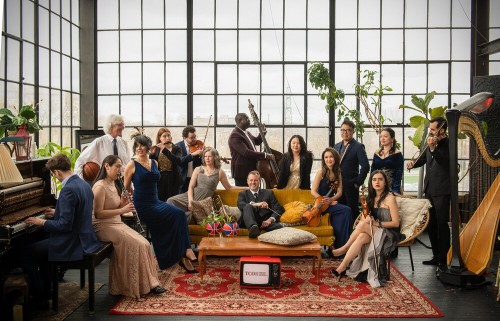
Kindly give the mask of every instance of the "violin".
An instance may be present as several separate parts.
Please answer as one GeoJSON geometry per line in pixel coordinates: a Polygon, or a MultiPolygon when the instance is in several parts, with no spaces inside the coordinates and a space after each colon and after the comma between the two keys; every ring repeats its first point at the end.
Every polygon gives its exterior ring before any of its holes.
{"type": "Polygon", "coordinates": [[[308,227],[316,227],[320,225],[321,219],[321,214],[327,210],[330,205],[329,203],[323,202],[324,198],[329,197],[333,192],[337,190],[337,184],[332,183],[328,192],[325,197],[320,196],[316,198],[314,203],[311,209],[305,211],[302,215],[302,221],[307,224],[308,227]]]}
{"type": "Polygon", "coordinates": [[[360,202],[362,206],[362,212],[363,218],[365,218],[369,215],[370,211],[369,212],[368,206],[365,195],[361,195],[360,198],[360,202]]]}
{"type": "Polygon", "coordinates": [[[196,140],[193,145],[190,145],[189,148],[189,152],[192,153],[203,149],[205,144],[204,143],[203,141],[197,140],[196,140]]]}

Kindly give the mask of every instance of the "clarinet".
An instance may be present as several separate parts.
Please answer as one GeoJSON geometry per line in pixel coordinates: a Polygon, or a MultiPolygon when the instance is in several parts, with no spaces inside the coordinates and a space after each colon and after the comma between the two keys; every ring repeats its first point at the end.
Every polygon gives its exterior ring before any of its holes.
{"type": "MultiPolygon", "coordinates": [[[[120,173],[117,180],[119,185],[122,190],[122,192],[129,203],[132,203],[132,201],[128,191],[126,190],[124,185],[123,178],[120,173]]],[[[137,231],[141,234],[143,234],[145,231],[141,224],[140,220],[136,211],[133,211],[133,216],[135,220],[135,226],[138,227],[139,231],[137,231]]]]}

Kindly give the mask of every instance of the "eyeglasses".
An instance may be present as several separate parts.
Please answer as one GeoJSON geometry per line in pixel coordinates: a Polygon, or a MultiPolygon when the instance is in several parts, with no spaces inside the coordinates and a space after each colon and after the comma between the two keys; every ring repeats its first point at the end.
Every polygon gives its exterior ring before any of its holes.
{"type": "Polygon", "coordinates": [[[340,132],[345,133],[353,131],[350,129],[340,129],[340,132]]]}

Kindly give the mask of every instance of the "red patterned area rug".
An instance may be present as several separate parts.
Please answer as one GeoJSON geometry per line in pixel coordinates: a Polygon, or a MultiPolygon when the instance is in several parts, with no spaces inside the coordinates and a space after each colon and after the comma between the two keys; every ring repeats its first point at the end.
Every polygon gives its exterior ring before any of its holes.
{"type": "Polygon", "coordinates": [[[443,317],[442,313],[392,265],[391,267],[391,282],[385,287],[373,289],[368,283],[360,283],[346,277],[339,282],[332,277],[331,271],[339,262],[324,259],[321,271],[321,282],[319,286],[312,272],[312,258],[282,258],[281,289],[247,289],[239,287],[239,258],[223,258],[209,257],[207,272],[202,283],[198,274],[187,274],[177,265],[160,273],[160,279],[167,292],[161,295],[149,295],[141,300],[122,298],[110,312],[114,314],[157,315],[209,315],[232,316],[310,316],[329,317],[416,318],[443,317]]]}

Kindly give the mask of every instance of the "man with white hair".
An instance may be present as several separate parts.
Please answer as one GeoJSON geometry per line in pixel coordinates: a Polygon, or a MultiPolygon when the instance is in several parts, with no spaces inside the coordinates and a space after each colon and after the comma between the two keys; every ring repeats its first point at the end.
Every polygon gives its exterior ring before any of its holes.
{"type": "Polygon", "coordinates": [[[95,162],[100,166],[105,157],[109,155],[118,155],[123,164],[127,164],[131,158],[129,149],[126,141],[122,137],[122,132],[124,128],[124,121],[122,116],[120,115],[111,114],[106,121],[103,127],[103,129],[106,134],[96,139],[82,151],[75,164],[74,172],[78,175],[83,178],[82,171],[84,165],[88,162],[95,162]]]}

